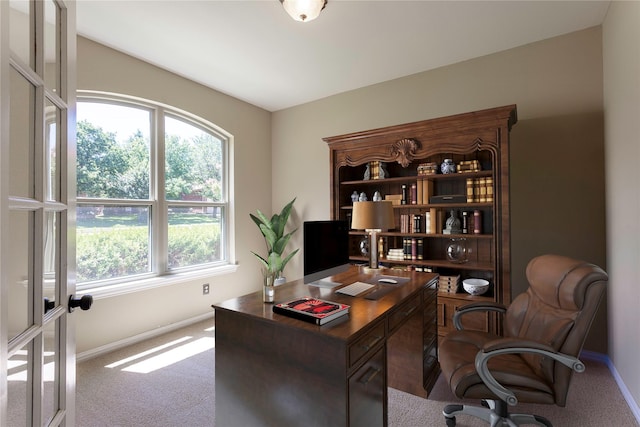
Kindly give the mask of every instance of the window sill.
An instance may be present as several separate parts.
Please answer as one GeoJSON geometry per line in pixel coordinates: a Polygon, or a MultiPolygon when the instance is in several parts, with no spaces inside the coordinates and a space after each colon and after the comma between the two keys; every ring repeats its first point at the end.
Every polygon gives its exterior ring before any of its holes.
{"type": "Polygon", "coordinates": [[[233,264],[223,266],[194,272],[185,272],[122,283],[91,288],[87,288],[77,291],[78,296],[89,294],[93,296],[94,300],[114,297],[161,287],[177,285],[195,280],[233,273],[237,271],[239,265],[233,264]]]}

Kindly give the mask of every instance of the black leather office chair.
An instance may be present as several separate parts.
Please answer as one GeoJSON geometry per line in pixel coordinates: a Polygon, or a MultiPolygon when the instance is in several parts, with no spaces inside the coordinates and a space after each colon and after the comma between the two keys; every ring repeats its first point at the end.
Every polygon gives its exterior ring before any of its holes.
{"type": "Polygon", "coordinates": [[[557,255],[542,255],[531,260],[525,270],[530,289],[516,297],[508,308],[498,304],[476,303],[465,306],[453,317],[457,329],[444,338],[439,349],[439,360],[443,374],[455,395],[460,398],[481,399],[484,407],[454,404],[448,405],[442,410],[448,427],[456,426],[456,415],[468,414],[483,419],[493,426],[516,426],[522,424],[553,426],[548,419],[536,415],[508,413],[508,408],[520,402],[554,404],[564,408],[573,372],[583,372],[585,367],[578,357],[603,295],[609,277],[599,266],[557,255]],[[504,336],[475,331],[462,330],[460,319],[466,313],[479,310],[493,310],[504,314],[504,336]]]}

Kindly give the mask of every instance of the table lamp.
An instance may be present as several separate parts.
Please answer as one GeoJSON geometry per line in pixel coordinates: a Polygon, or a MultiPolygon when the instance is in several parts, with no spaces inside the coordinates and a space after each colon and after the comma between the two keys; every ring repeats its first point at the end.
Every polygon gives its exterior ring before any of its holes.
{"type": "Polygon", "coordinates": [[[357,230],[364,230],[368,233],[370,238],[369,247],[369,263],[368,272],[374,272],[379,270],[378,263],[378,254],[377,233],[395,228],[393,206],[390,201],[362,201],[362,202],[353,202],[352,221],[351,228],[357,230]]]}

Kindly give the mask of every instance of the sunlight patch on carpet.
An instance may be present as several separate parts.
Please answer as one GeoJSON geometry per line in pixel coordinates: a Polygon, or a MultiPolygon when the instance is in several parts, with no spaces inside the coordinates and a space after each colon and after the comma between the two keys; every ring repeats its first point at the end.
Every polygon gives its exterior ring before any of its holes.
{"type": "Polygon", "coordinates": [[[168,350],[122,369],[124,371],[139,373],[149,373],[154,371],[171,365],[195,355],[199,354],[214,348],[215,344],[215,338],[205,337],[168,350]]]}
{"type": "Polygon", "coordinates": [[[113,363],[109,364],[104,367],[108,368],[114,368],[126,364],[135,360],[140,359],[149,355],[163,350],[188,340],[192,338],[191,336],[186,336],[170,342],[139,353],[129,357],[125,358],[113,363]]]}

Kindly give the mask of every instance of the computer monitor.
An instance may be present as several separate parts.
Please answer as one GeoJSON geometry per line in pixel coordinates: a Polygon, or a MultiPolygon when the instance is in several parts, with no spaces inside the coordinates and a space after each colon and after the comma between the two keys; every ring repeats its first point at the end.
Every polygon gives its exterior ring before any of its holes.
{"type": "Polygon", "coordinates": [[[339,220],[326,220],[322,221],[307,221],[303,223],[304,273],[304,283],[311,284],[316,284],[323,279],[341,272],[346,271],[349,267],[349,229],[347,221],[339,220]]]}

